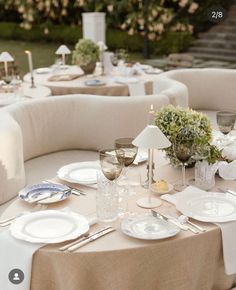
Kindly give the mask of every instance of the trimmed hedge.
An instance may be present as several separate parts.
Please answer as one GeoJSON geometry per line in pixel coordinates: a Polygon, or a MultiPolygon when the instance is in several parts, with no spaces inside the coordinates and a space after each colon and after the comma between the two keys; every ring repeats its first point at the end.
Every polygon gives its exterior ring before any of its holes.
{"type": "MultiPolygon", "coordinates": [[[[54,42],[71,44],[75,44],[79,38],[82,38],[82,26],[51,25],[48,27],[49,33],[45,35],[43,26],[35,26],[30,30],[26,30],[20,27],[19,23],[7,22],[0,22],[0,38],[5,39],[13,40],[38,41],[54,42]]],[[[164,38],[159,41],[151,42],[150,40],[150,49],[151,53],[162,55],[168,54],[172,52],[177,52],[185,50],[189,45],[192,39],[192,38],[188,33],[174,32],[169,32],[164,38]]],[[[130,52],[143,52],[143,40],[142,36],[138,35],[134,35],[130,36],[126,32],[119,30],[112,29],[108,29],[106,36],[109,49],[125,48],[130,52]]]]}

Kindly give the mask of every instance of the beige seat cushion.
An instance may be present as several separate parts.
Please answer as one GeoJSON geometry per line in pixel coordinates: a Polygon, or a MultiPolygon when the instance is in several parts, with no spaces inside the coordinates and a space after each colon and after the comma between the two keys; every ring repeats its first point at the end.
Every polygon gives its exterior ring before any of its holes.
{"type": "MultiPolygon", "coordinates": [[[[34,158],[30,160],[25,163],[26,185],[30,185],[41,182],[46,179],[50,179],[55,177],[57,172],[59,168],[67,164],[76,162],[89,161],[93,161],[98,159],[98,152],[93,151],[75,150],[69,150],[67,151],[57,152],[34,158]]],[[[15,197],[9,201],[5,203],[0,206],[0,215],[15,199],[15,197]]]]}
{"type": "MultiPolygon", "coordinates": [[[[102,96],[72,95],[40,99],[18,103],[1,110],[0,115],[0,138],[2,141],[0,145],[0,204],[5,202],[14,197],[17,193],[26,183],[25,174],[24,162],[29,161],[37,157],[47,155],[51,153],[69,150],[88,150],[97,151],[103,148],[108,148],[114,145],[114,140],[121,137],[135,137],[147,124],[150,107],[152,103],[155,110],[159,110],[161,107],[169,104],[169,98],[165,95],[160,94],[153,96],[140,96],[139,98],[125,97],[119,97],[111,98],[102,96]]],[[[32,178],[27,174],[28,182],[38,181],[37,172],[41,175],[41,171],[34,171],[34,167],[32,164],[32,178]]],[[[49,177],[50,162],[46,165],[43,164],[41,170],[44,174],[44,178],[49,177]]],[[[56,172],[54,167],[52,168],[53,176],[56,172]]]]}
{"type": "Polygon", "coordinates": [[[28,185],[34,184],[46,179],[49,179],[55,177],[59,168],[67,164],[84,161],[91,161],[98,160],[98,152],[93,151],[77,150],[68,150],[66,151],[56,152],[35,158],[30,160],[25,163],[26,181],[28,185]]]}

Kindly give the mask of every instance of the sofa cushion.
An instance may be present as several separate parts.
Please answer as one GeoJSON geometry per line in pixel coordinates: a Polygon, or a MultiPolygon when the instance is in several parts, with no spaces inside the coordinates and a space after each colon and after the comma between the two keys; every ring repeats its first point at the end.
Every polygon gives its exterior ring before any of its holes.
{"type": "Polygon", "coordinates": [[[126,97],[118,97],[114,98],[99,96],[73,95],[69,96],[61,96],[45,99],[30,101],[10,106],[7,110],[18,123],[22,131],[23,139],[24,157],[25,161],[38,156],[58,151],[75,149],[96,150],[113,145],[114,140],[122,136],[135,136],[147,123],[148,112],[152,103],[156,111],[163,106],[170,104],[167,96],[163,95],[153,96],[143,96],[138,98],[126,97]]]}
{"type": "Polygon", "coordinates": [[[189,95],[189,105],[192,109],[199,110],[213,110],[217,111],[222,110],[232,110],[236,111],[236,69],[207,68],[200,69],[196,68],[197,69],[182,69],[169,71],[160,75],[163,77],[167,77],[167,78],[181,82],[187,86],[189,95]]]}
{"type": "Polygon", "coordinates": [[[50,179],[56,176],[57,172],[59,168],[67,164],[79,162],[84,161],[91,161],[98,160],[98,152],[93,151],[77,150],[68,150],[66,151],[62,151],[44,155],[30,160],[25,163],[26,183],[29,185],[37,183],[45,179],[50,179]]]}

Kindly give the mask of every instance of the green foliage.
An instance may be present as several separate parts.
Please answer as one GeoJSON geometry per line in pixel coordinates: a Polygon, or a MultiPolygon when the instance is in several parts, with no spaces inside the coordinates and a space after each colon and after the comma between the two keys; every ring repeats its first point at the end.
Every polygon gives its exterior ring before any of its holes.
{"type": "Polygon", "coordinates": [[[152,50],[153,50],[155,54],[160,55],[167,55],[171,53],[176,53],[184,51],[188,48],[193,40],[193,36],[188,32],[174,32],[170,31],[164,35],[163,38],[158,41],[151,43],[152,50]]]}
{"type": "Polygon", "coordinates": [[[82,30],[80,26],[74,27],[63,25],[50,25],[48,28],[48,33],[45,34],[44,28],[39,25],[35,25],[32,30],[25,30],[24,28],[20,27],[18,23],[8,22],[0,22],[0,35],[2,39],[24,40],[27,41],[42,41],[58,42],[62,42],[70,44],[75,44],[78,38],[82,38],[82,30]]]}
{"type": "Polygon", "coordinates": [[[88,39],[80,39],[75,46],[75,50],[73,52],[72,58],[72,62],[81,66],[85,66],[91,63],[96,63],[99,59],[99,46],[92,41],[88,39]]]}
{"type": "MultiPolygon", "coordinates": [[[[156,113],[155,123],[170,141],[173,145],[177,140],[190,138],[194,140],[195,146],[208,146],[211,140],[212,136],[212,131],[210,121],[207,116],[201,113],[188,109],[173,106],[170,105],[163,108],[156,113]]],[[[173,165],[178,165],[179,161],[175,156],[175,154],[173,146],[166,149],[165,150],[167,156],[170,160],[173,165]]]]}
{"type": "Polygon", "coordinates": [[[224,159],[222,155],[222,150],[219,150],[216,146],[208,144],[209,148],[209,155],[207,159],[207,160],[209,164],[213,164],[217,161],[226,161],[225,157],[224,159]]]}

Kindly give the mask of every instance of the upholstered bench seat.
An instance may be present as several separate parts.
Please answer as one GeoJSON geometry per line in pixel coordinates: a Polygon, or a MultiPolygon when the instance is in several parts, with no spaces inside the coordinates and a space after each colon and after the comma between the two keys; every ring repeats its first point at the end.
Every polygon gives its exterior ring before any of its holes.
{"type": "Polygon", "coordinates": [[[114,98],[99,96],[72,95],[28,101],[10,106],[0,111],[0,135],[1,139],[0,148],[0,204],[4,204],[0,207],[0,212],[7,206],[5,203],[13,199],[24,186],[28,184],[33,184],[43,180],[55,177],[58,170],[63,165],[75,162],[94,160],[98,159],[98,150],[113,147],[115,139],[121,137],[135,137],[146,125],[148,121],[148,112],[152,103],[155,110],[159,110],[161,107],[169,104],[169,97],[160,94],[153,96],[141,96],[137,98],[125,97],[118,97],[114,98]]]}

